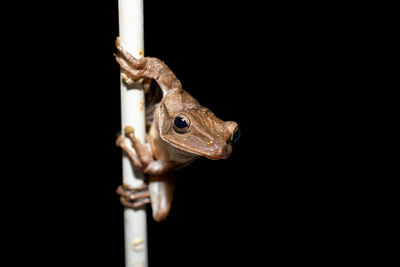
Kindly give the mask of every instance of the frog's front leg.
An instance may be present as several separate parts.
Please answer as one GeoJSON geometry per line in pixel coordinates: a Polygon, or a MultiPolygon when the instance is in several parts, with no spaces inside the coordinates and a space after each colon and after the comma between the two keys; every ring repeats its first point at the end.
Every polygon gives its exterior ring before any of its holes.
{"type": "MultiPolygon", "coordinates": [[[[135,150],[130,149],[125,142],[125,137],[122,135],[117,138],[116,145],[120,147],[130,160],[133,166],[139,170],[144,173],[147,166],[152,160],[153,154],[150,148],[143,144],[136,138],[130,138],[133,146],[135,150]]],[[[144,207],[148,203],[150,203],[150,194],[146,184],[138,187],[134,187],[124,184],[119,186],[116,192],[120,195],[120,201],[122,205],[129,208],[138,209],[144,207]]],[[[133,128],[128,126],[129,127],[125,127],[125,135],[129,135],[131,134],[134,136],[133,128]]]]}
{"type": "Polygon", "coordinates": [[[126,154],[129,158],[133,166],[135,167],[145,174],[149,176],[149,186],[145,185],[142,187],[131,187],[127,185],[118,186],[117,192],[121,197],[120,199],[122,204],[127,207],[135,209],[142,208],[146,203],[151,203],[153,213],[153,217],[156,221],[160,221],[166,218],[170,210],[174,191],[174,176],[172,172],[176,166],[176,164],[172,162],[168,162],[154,159],[153,153],[151,149],[148,145],[143,143],[135,137],[133,127],[127,126],[124,130],[125,135],[130,139],[134,150],[132,150],[126,145],[124,136],[119,136],[116,143],[126,154]]]}
{"type": "Polygon", "coordinates": [[[133,147],[136,154],[131,151],[119,137],[119,143],[117,140],[117,145],[119,145],[127,154],[131,160],[132,164],[137,168],[143,173],[147,175],[156,176],[163,175],[170,172],[174,169],[176,164],[173,162],[158,160],[154,159],[153,153],[149,145],[143,143],[138,139],[136,137],[134,133],[134,128],[130,126],[126,126],[124,130],[125,134],[131,141],[133,147]]]}

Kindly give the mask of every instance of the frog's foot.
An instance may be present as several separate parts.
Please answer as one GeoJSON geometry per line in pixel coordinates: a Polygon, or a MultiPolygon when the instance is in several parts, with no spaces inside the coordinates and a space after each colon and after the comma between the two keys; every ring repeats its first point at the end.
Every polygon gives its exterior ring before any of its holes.
{"type": "Polygon", "coordinates": [[[143,173],[144,168],[143,164],[142,164],[137,155],[134,151],[129,148],[125,142],[125,138],[123,135],[119,135],[116,141],[116,145],[120,147],[125,154],[127,155],[131,162],[134,167],[142,171],[143,173]]]}
{"type": "Polygon", "coordinates": [[[124,136],[119,136],[116,143],[128,156],[131,160],[132,164],[143,172],[145,172],[146,167],[154,160],[152,151],[148,143],[143,143],[138,139],[136,137],[134,133],[134,128],[131,126],[126,126],[124,129],[125,136],[126,136],[130,139],[132,145],[133,151],[126,146],[125,142],[125,138],[124,136]]]}
{"type": "Polygon", "coordinates": [[[122,48],[119,37],[116,40],[116,46],[119,52],[114,55],[121,68],[121,75],[124,81],[129,84],[137,83],[142,82],[145,77],[144,73],[147,59],[141,58],[138,59],[122,48]]]}
{"type": "Polygon", "coordinates": [[[157,58],[144,57],[140,58],[136,58],[122,47],[121,42],[118,37],[116,40],[116,45],[118,52],[114,55],[121,68],[121,74],[123,79],[126,83],[131,84],[146,81],[146,79],[154,79],[158,84],[163,91],[166,92],[170,90],[175,89],[182,90],[182,85],[175,75],[164,62],[157,58]]]}
{"type": "Polygon", "coordinates": [[[143,208],[146,204],[150,203],[150,193],[149,193],[147,185],[144,184],[140,186],[134,187],[130,186],[126,184],[123,184],[118,187],[116,191],[120,196],[120,201],[122,205],[129,208],[138,209],[143,208]]]}
{"type": "Polygon", "coordinates": [[[128,147],[125,142],[125,136],[120,135],[117,139],[116,143],[126,154],[129,158],[133,166],[138,169],[143,173],[147,175],[162,175],[171,172],[177,165],[173,162],[163,161],[154,159],[152,149],[148,143],[143,143],[135,137],[134,128],[130,126],[126,126],[124,130],[125,134],[131,141],[133,150],[128,147]]]}

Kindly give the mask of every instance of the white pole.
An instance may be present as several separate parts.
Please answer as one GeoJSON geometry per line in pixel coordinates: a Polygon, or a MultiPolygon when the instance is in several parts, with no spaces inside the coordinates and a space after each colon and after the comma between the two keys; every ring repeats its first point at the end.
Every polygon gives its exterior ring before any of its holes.
{"type": "MultiPolygon", "coordinates": [[[[148,267],[147,248],[147,236],[146,213],[144,209],[136,210],[125,208],[124,213],[125,249],[125,267],[148,267]]],[[[144,51],[143,5],[143,0],[119,0],[119,34],[122,46],[136,58],[143,57],[144,51]]],[[[133,126],[135,130],[135,134],[143,143],[145,139],[145,128],[144,93],[139,84],[128,86],[121,81],[121,111],[122,129],[128,125],[133,126]]],[[[137,186],[143,183],[143,178],[139,172],[134,171],[132,166],[127,156],[123,156],[122,165],[123,163],[123,183],[133,186],[137,186]]],[[[128,138],[124,141],[130,146],[128,138]]]]}

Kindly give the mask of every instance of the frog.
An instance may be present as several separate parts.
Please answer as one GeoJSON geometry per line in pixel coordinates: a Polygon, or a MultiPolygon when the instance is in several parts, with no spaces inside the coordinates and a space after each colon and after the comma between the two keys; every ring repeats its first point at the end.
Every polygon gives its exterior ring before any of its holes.
{"type": "Polygon", "coordinates": [[[122,81],[129,85],[141,83],[146,96],[146,137],[144,143],[136,137],[134,128],[128,125],[124,127],[123,132],[118,136],[116,143],[128,157],[133,167],[143,173],[146,178],[143,185],[134,187],[126,184],[120,185],[117,189],[121,204],[128,208],[140,209],[150,203],[151,205],[153,219],[158,222],[166,219],[170,211],[174,194],[175,182],[175,172],[191,163],[198,158],[203,157],[213,160],[227,159],[232,151],[232,145],[240,139],[240,130],[237,122],[220,120],[212,111],[202,105],[190,94],[184,90],[180,81],[166,63],[155,57],[146,57],[136,58],[121,46],[121,39],[117,37],[115,43],[118,52],[113,55],[120,66],[122,81]],[[126,138],[130,140],[131,145],[127,145],[126,138]]]}

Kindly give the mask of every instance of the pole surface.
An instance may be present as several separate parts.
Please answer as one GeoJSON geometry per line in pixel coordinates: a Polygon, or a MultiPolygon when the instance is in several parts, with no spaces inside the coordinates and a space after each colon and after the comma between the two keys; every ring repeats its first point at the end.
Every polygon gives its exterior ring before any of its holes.
{"type": "MultiPolygon", "coordinates": [[[[147,248],[147,236],[146,211],[142,209],[136,211],[132,209],[124,208],[124,215],[125,254],[125,267],[148,267],[147,248]]],[[[122,46],[136,58],[143,57],[144,53],[143,3],[143,0],[119,0],[119,34],[122,46]]],[[[128,125],[133,126],[135,130],[135,134],[143,143],[145,139],[145,120],[144,93],[139,83],[128,87],[121,79],[121,121],[122,129],[128,125]]],[[[123,183],[133,186],[137,186],[143,183],[142,174],[134,170],[127,156],[124,155],[122,160],[123,174],[123,183]]],[[[130,140],[126,137],[125,141],[130,147],[130,140]]]]}

